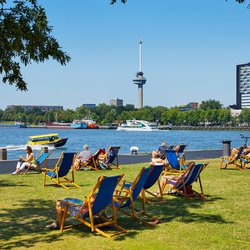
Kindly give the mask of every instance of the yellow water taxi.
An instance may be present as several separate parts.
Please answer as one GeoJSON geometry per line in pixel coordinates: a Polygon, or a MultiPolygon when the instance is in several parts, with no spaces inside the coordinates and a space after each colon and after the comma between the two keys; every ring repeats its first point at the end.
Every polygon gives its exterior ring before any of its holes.
{"type": "Polygon", "coordinates": [[[56,133],[52,134],[46,134],[33,136],[29,136],[29,140],[27,144],[32,145],[47,145],[56,147],[60,147],[66,144],[68,138],[60,138],[58,134],[56,133]]]}

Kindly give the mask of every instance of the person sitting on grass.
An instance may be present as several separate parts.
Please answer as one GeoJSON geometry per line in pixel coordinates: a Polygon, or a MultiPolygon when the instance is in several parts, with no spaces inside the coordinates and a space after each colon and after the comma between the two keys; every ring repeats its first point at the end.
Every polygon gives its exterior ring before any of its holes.
{"type": "Polygon", "coordinates": [[[20,156],[20,158],[17,164],[16,169],[12,174],[13,175],[18,174],[24,169],[31,166],[35,168],[37,167],[37,163],[34,155],[32,151],[32,148],[29,146],[26,147],[26,152],[27,154],[25,159],[23,156],[20,156]]]}
{"type": "Polygon", "coordinates": [[[84,150],[80,152],[81,153],[77,156],[73,166],[73,169],[78,170],[80,168],[81,164],[82,163],[83,163],[90,159],[93,155],[91,151],[89,149],[88,145],[84,145],[83,148],[84,150]]]}
{"type": "MultiPolygon", "coordinates": [[[[70,214],[70,216],[75,216],[78,214],[82,207],[84,207],[84,208],[81,213],[81,216],[84,216],[88,211],[88,206],[86,200],[82,205],[82,201],[78,199],[74,198],[67,198],[63,200],[57,200],[55,204],[55,219],[51,224],[46,226],[46,228],[52,230],[56,230],[60,229],[62,216],[63,214],[62,207],[66,206],[65,205],[64,202],[69,202],[78,204],[80,204],[76,206],[74,205],[70,205],[68,206],[68,210],[70,214]]],[[[93,194],[90,199],[90,202],[92,205],[96,197],[96,194],[93,194]]]]}

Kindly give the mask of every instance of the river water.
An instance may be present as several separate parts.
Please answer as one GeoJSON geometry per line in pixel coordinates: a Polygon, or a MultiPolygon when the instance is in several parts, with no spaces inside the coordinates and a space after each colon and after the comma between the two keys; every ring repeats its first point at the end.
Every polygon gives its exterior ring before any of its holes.
{"type": "MultiPolygon", "coordinates": [[[[164,139],[168,145],[175,145],[181,143],[188,145],[187,150],[222,149],[222,140],[232,140],[232,147],[237,147],[244,144],[244,141],[240,135],[250,136],[250,131],[211,131],[169,130],[165,130],[149,132],[128,132],[104,129],[90,130],[86,129],[80,130],[63,130],[32,128],[23,129],[17,128],[0,128],[0,148],[6,148],[7,150],[8,159],[17,159],[26,152],[24,150],[28,140],[28,136],[52,133],[58,133],[60,137],[69,137],[68,141],[66,145],[58,149],[52,147],[48,148],[53,152],[51,157],[56,157],[63,151],[81,151],[84,144],[88,144],[91,151],[94,152],[100,148],[107,148],[110,146],[121,146],[120,153],[123,154],[130,154],[130,146],[136,146],[139,148],[139,152],[150,152],[158,148],[158,147],[164,139]]],[[[36,156],[40,154],[41,147],[36,145],[33,149],[36,156]]]]}

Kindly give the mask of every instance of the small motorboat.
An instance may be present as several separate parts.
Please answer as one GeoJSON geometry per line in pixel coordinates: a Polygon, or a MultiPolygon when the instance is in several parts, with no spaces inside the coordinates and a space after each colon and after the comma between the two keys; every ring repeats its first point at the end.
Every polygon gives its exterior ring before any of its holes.
{"type": "Polygon", "coordinates": [[[55,134],[46,134],[33,136],[29,136],[29,140],[27,144],[30,145],[45,145],[57,147],[60,147],[65,145],[68,139],[69,138],[60,138],[58,134],[54,133],[55,134]]]}

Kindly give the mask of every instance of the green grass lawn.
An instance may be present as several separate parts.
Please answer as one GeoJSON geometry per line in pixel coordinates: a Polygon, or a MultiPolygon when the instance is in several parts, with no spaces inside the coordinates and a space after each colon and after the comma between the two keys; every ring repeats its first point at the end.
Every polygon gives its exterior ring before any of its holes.
{"type": "MultiPolygon", "coordinates": [[[[154,229],[122,215],[118,211],[118,223],[130,232],[111,239],[107,239],[101,236],[91,233],[90,229],[85,226],[67,230],[61,235],[59,231],[50,231],[44,228],[54,220],[54,203],[56,199],[62,199],[68,197],[84,198],[92,189],[100,175],[116,175],[120,173],[125,173],[124,179],[132,181],[144,164],[122,166],[122,170],[116,170],[99,172],[87,171],[76,172],[76,183],[80,185],[79,189],[66,190],[52,185],[42,188],[42,175],[38,174],[20,175],[15,176],[7,175],[0,175],[0,249],[92,249],[201,249],[250,249],[250,170],[243,171],[233,170],[218,170],[218,160],[212,160],[202,174],[202,180],[204,192],[209,198],[204,201],[197,199],[191,200],[178,196],[165,196],[167,203],[154,205],[147,205],[147,210],[149,214],[157,216],[161,221],[154,229]]],[[[198,187],[194,183],[194,190],[198,187]]]]}

